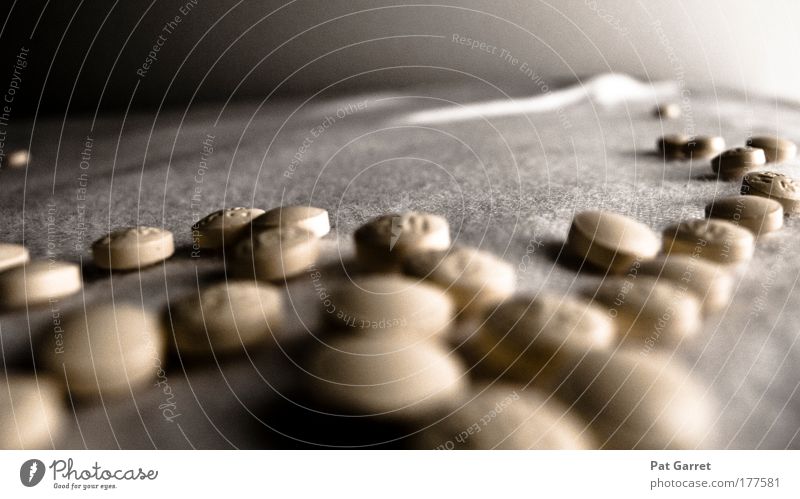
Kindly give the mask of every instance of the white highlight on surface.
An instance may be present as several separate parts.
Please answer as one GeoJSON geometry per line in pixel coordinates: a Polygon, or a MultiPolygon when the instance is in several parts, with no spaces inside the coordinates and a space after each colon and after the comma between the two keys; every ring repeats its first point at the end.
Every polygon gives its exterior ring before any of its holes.
{"type": "Polygon", "coordinates": [[[677,84],[673,82],[651,82],[645,83],[623,74],[608,73],[596,76],[572,86],[531,97],[494,100],[458,106],[450,106],[434,109],[414,112],[406,116],[404,121],[416,124],[425,124],[461,121],[473,119],[555,111],[566,106],[585,100],[589,100],[603,106],[610,106],[629,101],[642,101],[651,100],[655,102],[677,94],[677,84]]]}

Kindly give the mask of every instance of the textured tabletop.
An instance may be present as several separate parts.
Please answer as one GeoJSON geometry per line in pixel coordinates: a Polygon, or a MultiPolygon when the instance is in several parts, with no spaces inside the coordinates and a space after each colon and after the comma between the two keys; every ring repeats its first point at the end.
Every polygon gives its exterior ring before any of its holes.
{"type": "MultiPolygon", "coordinates": [[[[665,133],[686,131],[723,136],[730,145],[742,144],[751,133],[767,132],[800,141],[800,107],[736,95],[691,94],[682,119],[664,123],[652,117],[653,96],[633,99],[576,98],[541,100],[524,114],[489,106],[477,109],[484,117],[428,111],[478,100],[506,98],[492,89],[459,88],[417,88],[345,97],[319,95],[308,101],[272,101],[115,116],[55,118],[30,122],[32,161],[27,170],[0,170],[2,240],[28,245],[34,257],[81,262],[85,281],[84,292],[46,307],[0,314],[0,345],[7,368],[32,369],[32,343],[53,332],[54,321],[65,312],[108,300],[141,304],[166,313],[166,303],[226,275],[222,259],[193,256],[190,227],[200,217],[226,206],[270,207],[292,202],[328,208],[334,230],[325,238],[320,283],[305,274],[289,283],[286,304],[292,321],[271,347],[249,352],[245,358],[223,358],[191,363],[174,354],[153,361],[158,383],[125,397],[94,404],[72,402],[70,428],[54,445],[65,448],[252,448],[320,445],[403,445],[402,431],[370,428],[370,422],[332,421],[307,410],[296,386],[303,376],[300,359],[320,329],[318,290],[333,284],[352,255],[351,232],[370,217],[390,211],[419,210],[443,214],[450,223],[454,242],[493,251],[517,267],[519,293],[581,293],[600,279],[557,262],[573,213],[585,209],[606,209],[629,215],[658,230],[683,218],[702,217],[705,204],[714,197],[738,193],[738,184],[710,181],[708,161],[666,163],[653,152],[656,138],[665,133]],[[109,273],[92,266],[89,246],[111,228],[138,224],[164,227],[175,232],[177,253],[171,260],[138,273],[109,273]]],[[[678,347],[675,354],[706,388],[717,415],[706,446],[738,448],[800,448],[800,345],[800,292],[795,288],[800,271],[800,224],[789,218],[783,230],[758,240],[755,258],[736,275],[736,295],[728,308],[705,321],[703,332],[678,347]]],[[[800,160],[774,168],[800,176],[800,160]]]]}

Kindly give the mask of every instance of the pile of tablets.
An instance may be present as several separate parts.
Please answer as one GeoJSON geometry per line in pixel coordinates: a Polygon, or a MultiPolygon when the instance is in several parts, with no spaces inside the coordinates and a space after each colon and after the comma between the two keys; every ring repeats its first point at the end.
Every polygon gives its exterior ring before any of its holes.
{"type": "MultiPolygon", "coordinates": [[[[51,447],[63,426],[65,389],[73,401],[99,401],[123,395],[149,385],[159,375],[160,363],[168,349],[169,326],[160,313],[127,304],[107,303],[72,311],[54,318],[53,330],[38,347],[37,366],[41,369],[34,375],[11,374],[3,379],[9,390],[0,390],[0,448],[28,448],[51,447]]],[[[244,208],[232,208],[211,214],[193,226],[192,233],[200,247],[213,250],[231,247],[233,274],[281,281],[303,271],[316,261],[319,245],[318,239],[330,230],[327,210],[293,205],[268,212],[244,208]]],[[[182,355],[193,357],[205,354],[225,355],[263,342],[283,323],[283,299],[278,287],[268,282],[244,279],[213,284],[192,295],[183,297],[170,305],[176,349],[182,355]]],[[[31,261],[27,250],[21,245],[0,244],[0,307],[7,310],[51,304],[82,290],[81,270],[77,264],[46,260],[31,261]]],[[[138,226],[119,229],[97,240],[92,246],[93,263],[99,268],[115,271],[134,271],[163,262],[175,253],[173,233],[162,228],[138,226]]]]}
{"type": "Polygon", "coordinates": [[[794,159],[797,154],[797,147],[795,143],[787,139],[773,136],[755,136],[748,139],[745,146],[727,149],[725,140],[721,137],[715,136],[706,136],[690,137],[680,134],[670,134],[660,137],[656,143],[657,151],[667,160],[710,159],[711,171],[721,180],[739,180],[746,174],[757,170],[768,163],[779,163],[794,159]]]}
{"type": "MultiPolygon", "coordinates": [[[[705,207],[706,218],[679,221],[658,232],[629,217],[601,210],[575,213],[565,244],[581,268],[604,276],[602,283],[575,296],[515,294],[515,268],[487,250],[452,245],[448,221],[439,215],[417,212],[386,214],[368,221],[353,233],[358,272],[335,284],[321,309],[324,331],[307,353],[303,392],[327,411],[416,425],[412,444],[425,448],[692,448],[702,445],[713,419],[702,389],[668,358],[675,346],[697,334],[707,316],[725,308],[732,299],[735,269],[752,257],[759,237],[781,228],[784,216],[800,212],[800,193],[791,178],[779,173],[753,170],[769,162],[784,161],[796,155],[795,145],[781,138],[753,137],[745,147],[727,150],[722,138],[665,136],[657,143],[664,156],[677,159],[709,158],[719,179],[742,179],[741,195],[714,200],[705,207]],[[463,346],[454,344],[454,329],[476,327],[463,346]]],[[[281,284],[312,269],[320,254],[321,240],[331,229],[327,210],[306,206],[285,206],[268,211],[238,206],[213,213],[191,226],[195,246],[223,258],[231,279],[207,286],[170,304],[170,324],[159,313],[128,305],[101,304],[65,315],[58,324],[61,335],[47,334],[36,363],[44,370],[34,375],[6,375],[0,395],[0,448],[50,447],[64,419],[64,389],[75,399],[94,400],[129,393],[155,380],[153,361],[166,355],[171,331],[177,354],[187,356],[230,355],[265,342],[286,322],[281,284]]],[[[47,303],[80,291],[83,283],[77,264],[31,260],[25,247],[4,243],[0,247],[0,306],[13,309],[47,303]]],[[[92,244],[94,265],[114,271],[133,271],[165,261],[176,252],[172,232],[159,227],[132,227],[113,231],[92,244]]],[[[675,109],[663,108],[658,115],[675,115],[675,109]]]]}

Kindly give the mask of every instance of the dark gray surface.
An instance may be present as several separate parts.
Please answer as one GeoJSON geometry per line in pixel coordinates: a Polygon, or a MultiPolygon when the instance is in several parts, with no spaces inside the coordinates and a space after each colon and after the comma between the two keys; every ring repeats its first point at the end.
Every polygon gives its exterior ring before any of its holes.
{"type": "MultiPolygon", "coordinates": [[[[388,211],[415,209],[444,214],[451,224],[454,241],[493,251],[518,266],[520,292],[552,291],[578,293],[597,282],[597,276],[580,275],[553,260],[575,210],[601,208],[629,214],[657,229],[682,218],[702,216],[704,204],[715,196],[735,193],[738,185],[705,180],[708,164],[666,163],[651,153],[655,139],[666,131],[681,131],[687,120],[664,124],[650,117],[653,100],[604,108],[586,101],[555,112],[431,125],[408,125],[407,112],[442,105],[441,99],[461,100],[495,95],[485,89],[429,89],[370,95],[332,101],[258,103],[159,114],[116,116],[35,123],[32,148],[34,159],[28,170],[0,170],[3,240],[25,243],[39,259],[53,252],[60,259],[83,262],[86,284],[84,293],[57,304],[61,312],[109,299],[138,303],[164,311],[166,301],[193,291],[201,282],[225,277],[220,259],[190,257],[190,225],[198,218],[223,206],[247,205],[267,208],[287,202],[309,203],[329,209],[334,229],[325,241],[324,283],[333,282],[340,257],[350,257],[352,231],[371,216],[388,211]],[[114,274],[112,279],[92,266],[87,246],[111,227],[136,224],[159,225],[174,231],[179,250],[174,259],[139,274],[114,274]],[[85,209],[85,233],[81,233],[78,196],[81,152],[87,136],[93,136],[85,209]],[[317,138],[309,130],[348,104],[367,103],[364,109],[335,122],[317,138]],[[216,136],[202,184],[195,180],[206,134],[216,136]],[[308,136],[312,141],[291,179],[283,175],[293,156],[308,136]],[[48,204],[55,204],[54,224],[48,224],[48,204]],[[191,201],[196,187],[200,187],[199,203],[191,201]]],[[[181,416],[168,423],[157,406],[166,400],[161,388],[152,387],[125,399],[75,407],[75,425],[57,445],[70,448],[208,448],[290,446],[295,441],[277,436],[281,431],[301,440],[309,435],[296,429],[307,415],[292,406],[300,400],[293,390],[303,343],[319,328],[310,277],[302,276],[289,285],[287,306],[294,323],[277,342],[284,348],[252,352],[249,359],[228,359],[221,364],[184,364],[174,354],[162,360],[181,416]]],[[[737,293],[728,310],[708,320],[702,333],[679,347],[677,355],[708,388],[719,415],[706,445],[737,448],[798,448],[800,421],[798,330],[800,295],[795,288],[800,269],[800,228],[796,219],[788,219],[784,230],[759,240],[754,260],[737,275],[737,293]]],[[[800,109],[767,101],[749,101],[738,96],[693,95],[691,117],[698,132],[724,135],[729,144],[741,144],[750,131],[773,131],[800,140],[800,109]]],[[[8,365],[30,366],[31,339],[50,332],[52,315],[48,308],[0,315],[3,355],[8,365]]],[[[799,161],[776,168],[800,175],[799,161]]],[[[364,443],[381,441],[366,434],[364,443]]],[[[314,442],[333,441],[312,435],[314,442]]]]}

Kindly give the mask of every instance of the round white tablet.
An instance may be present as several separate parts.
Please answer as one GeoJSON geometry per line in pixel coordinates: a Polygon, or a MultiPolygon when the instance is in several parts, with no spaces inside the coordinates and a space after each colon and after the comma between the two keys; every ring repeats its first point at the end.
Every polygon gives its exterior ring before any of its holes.
{"type": "Polygon", "coordinates": [[[657,105],[654,109],[653,114],[655,117],[667,120],[676,119],[681,116],[682,112],[680,105],[676,103],[672,102],[668,102],[657,105]]]}
{"type": "Polygon", "coordinates": [[[724,150],[726,146],[725,140],[721,137],[717,136],[697,136],[693,138],[690,137],[684,147],[684,155],[688,158],[698,159],[705,158],[710,158],[716,156],[724,150]]]}
{"type": "Polygon", "coordinates": [[[312,233],[298,226],[290,226],[276,229],[261,229],[250,237],[243,239],[233,247],[231,258],[231,271],[234,276],[272,281],[293,277],[303,272],[318,259],[320,251],[319,239],[312,233]]]}
{"type": "Polygon", "coordinates": [[[716,199],[705,206],[706,217],[725,219],[735,224],[748,229],[757,236],[778,230],[783,226],[784,218],[783,206],[777,201],[765,197],[757,196],[740,195],[716,199]]]}
{"type": "Polygon", "coordinates": [[[734,291],[734,278],[727,268],[703,258],[680,254],[673,254],[642,263],[637,267],[631,269],[631,273],[636,272],[641,275],[648,276],[671,282],[675,286],[684,287],[695,295],[705,313],[711,313],[723,309],[730,301],[734,291]]]}
{"type": "Polygon", "coordinates": [[[657,234],[647,226],[628,217],[619,214],[601,211],[585,211],[575,215],[567,239],[567,245],[577,257],[587,260],[601,270],[616,273],[627,270],[635,261],[654,257],[660,249],[661,241],[657,234]]]}
{"type": "Polygon", "coordinates": [[[280,207],[270,210],[255,218],[252,223],[254,229],[286,227],[291,226],[298,226],[307,230],[318,237],[322,237],[330,232],[330,225],[329,216],[327,210],[320,208],[309,206],[297,205],[299,206],[286,206],[280,207]]]}
{"type": "Polygon", "coordinates": [[[454,315],[454,308],[451,298],[436,286],[398,275],[372,275],[343,282],[332,290],[329,303],[323,303],[323,318],[338,329],[348,330],[364,334],[374,332],[382,336],[390,335],[399,338],[405,338],[412,342],[424,338],[444,336],[450,330],[454,315]]]}
{"type": "Polygon", "coordinates": [[[242,207],[233,207],[213,212],[197,222],[192,227],[193,241],[201,248],[216,249],[233,245],[243,236],[249,232],[252,220],[264,213],[262,209],[242,207]]]}
{"type": "Polygon", "coordinates": [[[718,263],[736,264],[750,259],[754,253],[755,241],[753,234],[748,230],[729,222],[718,219],[689,219],[667,227],[663,232],[664,254],[684,254],[705,258],[718,263]]]}
{"type": "Polygon", "coordinates": [[[513,266],[488,252],[466,247],[457,247],[446,250],[424,252],[411,255],[404,261],[403,268],[407,274],[422,278],[441,287],[454,299],[460,312],[473,316],[490,306],[496,304],[512,295],[516,286],[516,278],[513,266]]]}
{"type": "Polygon", "coordinates": [[[601,449],[694,449],[703,444],[711,429],[713,420],[711,405],[704,390],[682,369],[670,362],[670,357],[652,352],[644,355],[636,351],[624,351],[611,356],[604,354],[592,354],[579,363],[565,381],[568,402],[575,401],[575,406],[589,423],[601,449]]]}
{"type": "Polygon", "coordinates": [[[493,449],[516,450],[571,450],[592,449],[595,445],[585,423],[572,411],[553,398],[533,388],[506,383],[495,383],[491,385],[480,383],[468,394],[463,404],[445,419],[423,430],[415,439],[416,447],[424,449],[487,450],[493,449]]]}
{"type": "Polygon", "coordinates": [[[620,338],[628,347],[648,350],[661,347],[665,345],[671,346],[697,333],[701,325],[700,305],[695,294],[683,286],[674,284],[666,279],[662,280],[642,275],[634,278],[626,277],[606,278],[594,294],[595,301],[607,309],[607,315],[613,319],[620,338]]]}
{"type": "Polygon", "coordinates": [[[371,220],[359,228],[354,235],[357,259],[365,267],[377,270],[398,270],[405,258],[412,254],[426,251],[447,249],[450,245],[449,224],[443,217],[423,212],[410,212],[402,214],[387,214],[371,220]]]}
{"type": "Polygon", "coordinates": [[[712,171],[718,175],[721,180],[730,180],[739,179],[748,172],[766,164],[766,157],[763,150],[755,147],[738,147],[736,148],[727,150],[716,156],[711,161],[712,171]]]}
{"type": "Polygon", "coordinates": [[[657,142],[657,149],[665,159],[685,159],[685,152],[684,150],[689,139],[687,136],[680,134],[669,134],[661,137],[657,142]]]}
{"type": "Polygon", "coordinates": [[[797,153],[797,147],[795,143],[787,139],[774,136],[756,136],[747,140],[747,145],[758,148],[763,149],[765,153],[767,162],[781,162],[794,159],[797,153]]]}
{"type": "Polygon", "coordinates": [[[22,265],[28,262],[30,258],[28,250],[23,245],[0,243],[0,272],[15,267],[22,265]]]}
{"type": "Polygon", "coordinates": [[[11,450],[51,449],[57,444],[64,425],[65,412],[62,406],[64,394],[57,383],[48,376],[36,375],[11,374],[0,376],[0,449],[11,450]]]}
{"type": "Polygon", "coordinates": [[[601,309],[585,301],[567,296],[560,296],[541,293],[534,298],[524,297],[512,298],[489,310],[483,326],[469,347],[479,352],[478,358],[486,357],[485,362],[492,371],[528,382],[535,377],[542,377],[541,383],[547,384],[549,377],[590,350],[609,348],[616,339],[614,325],[601,309]]]}
{"type": "Polygon", "coordinates": [[[9,168],[13,168],[18,169],[25,168],[29,165],[30,161],[30,154],[28,150],[24,149],[19,149],[13,151],[8,154],[7,159],[7,164],[9,168]]]}
{"type": "Polygon", "coordinates": [[[82,286],[81,272],[78,265],[64,262],[40,260],[29,262],[23,265],[12,268],[0,273],[0,306],[7,308],[13,308],[38,305],[69,296],[81,290],[82,286]]]}
{"type": "Polygon", "coordinates": [[[783,174],[770,171],[761,171],[746,174],[742,179],[741,194],[748,195],[754,195],[769,198],[780,202],[784,209],[785,214],[790,215],[800,213],[800,187],[793,178],[783,174]]]}
{"type": "Polygon", "coordinates": [[[433,341],[421,342],[410,345],[386,336],[344,334],[334,338],[326,345],[321,346],[311,359],[309,384],[307,388],[309,395],[334,410],[353,415],[370,415],[406,419],[423,417],[451,407],[463,396],[467,387],[465,368],[459,359],[444,347],[433,341]]]}
{"type": "Polygon", "coordinates": [[[212,351],[217,354],[224,354],[266,342],[282,324],[282,296],[278,289],[268,284],[249,281],[230,281],[214,284],[190,295],[170,306],[173,328],[178,350],[181,355],[204,354],[212,351]]]}
{"type": "Polygon", "coordinates": [[[121,304],[101,304],[74,311],[64,317],[62,325],[63,333],[49,335],[41,350],[43,363],[51,372],[66,374],[69,392],[74,396],[92,398],[98,395],[107,396],[117,396],[147,385],[155,378],[165,360],[166,335],[159,319],[156,315],[137,306],[121,304]]]}
{"type": "Polygon", "coordinates": [[[128,228],[117,230],[98,240],[92,246],[92,251],[95,264],[102,268],[118,270],[131,270],[155,264],[169,258],[174,252],[174,242],[172,233],[162,228],[140,226],[132,228],[128,228]]]}

